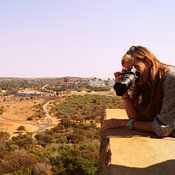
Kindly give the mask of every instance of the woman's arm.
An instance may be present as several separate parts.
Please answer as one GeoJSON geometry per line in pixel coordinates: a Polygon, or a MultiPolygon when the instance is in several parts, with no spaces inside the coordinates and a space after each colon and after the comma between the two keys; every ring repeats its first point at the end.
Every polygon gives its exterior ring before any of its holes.
{"type": "Polygon", "coordinates": [[[130,96],[129,97],[128,93],[126,93],[122,96],[124,107],[126,111],[128,118],[134,119],[138,119],[138,115],[137,111],[136,111],[134,106],[131,101],[130,96]]]}
{"type": "MultiPolygon", "coordinates": [[[[118,128],[120,128],[127,127],[128,119],[110,119],[108,120],[104,120],[102,123],[102,129],[118,128]]],[[[151,122],[139,121],[134,121],[133,125],[133,129],[134,129],[138,130],[152,133],[154,132],[152,127],[151,122]]]]}
{"type": "Polygon", "coordinates": [[[139,121],[135,121],[133,125],[133,128],[137,130],[148,132],[154,133],[154,132],[151,122],[139,121]]]}
{"type": "MultiPolygon", "coordinates": [[[[127,91],[122,97],[125,109],[126,109],[126,111],[128,118],[137,119],[138,117],[138,115],[135,109],[133,104],[132,103],[129,95],[127,91]]],[[[122,73],[123,72],[115,72],[114,75],[116,81],[120,80],[122,73]]],[[[130,64],[130,62],[125,62],[125,64],[130,64]]],[[[131,65],[125,65],[127,67],[131,65]]]]}

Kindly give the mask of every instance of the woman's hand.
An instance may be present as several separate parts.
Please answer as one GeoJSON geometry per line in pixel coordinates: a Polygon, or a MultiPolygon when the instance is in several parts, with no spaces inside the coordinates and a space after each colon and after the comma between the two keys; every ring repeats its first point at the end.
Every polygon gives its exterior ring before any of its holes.
{"type": "Polygon", "coordinates": [[[101,125],[102,129],[119,128],[123,127],[127,125],[127,120],[117,119],[109,119],[107,120],[102,121],[101,125]]]}
{"type": "Polygon", "coordinates": [[[114,73],[115,81],[119,80],[120,79],[121,79],[122,72],[118,72],[120,71],[114,73]]]}

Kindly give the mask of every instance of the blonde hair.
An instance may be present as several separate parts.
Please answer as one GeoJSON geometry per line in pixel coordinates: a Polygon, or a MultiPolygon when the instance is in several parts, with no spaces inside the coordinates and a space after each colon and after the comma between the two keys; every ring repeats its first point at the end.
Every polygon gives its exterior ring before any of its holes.
{"type": "Polygon", "coordinates": [[[139,60],[143,62],[144,63],[149,63],[150,67],[149,75],[149,81],[145,83],[144,81],[143,85],[137,88],[137,92],[133,96],[131,92],[131,98],[134,103],[135,107],[138,112],[143,118],[143,120],[145,120],[149,121],[153,120],[155,116],[159,113],[161,108],[163,95],[162,88],[162,83],[164,79],[165,74],[165,70],[168,65],[160,62],[153,53],[146,48],[142,46],[132,46],[123,57],[122,60],[122,66],[125,62],[130,61],[134,61],[139,60]]]}

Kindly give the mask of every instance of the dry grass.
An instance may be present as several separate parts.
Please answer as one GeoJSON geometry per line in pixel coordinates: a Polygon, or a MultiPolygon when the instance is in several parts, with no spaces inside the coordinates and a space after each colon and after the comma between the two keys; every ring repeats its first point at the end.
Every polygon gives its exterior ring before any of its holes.
{"type": "Polygon", "coordinates": [[[36,109],[35,111],[35,106],[44,102],[44,99],[29,100],[25,100],[21,101],[18,99],[8,102],[4,102],[0,104],[4,109],[4,112],[2,116],[1,117],[6,119],[11,120],[26,121],[28,117],[31,117],[36,115],[37,113],[36,109]]]}
{"type": "Polygon", "coordinates": [[[26,131],[31,132],[35,131],[36,129],[37,131],[37,127],[32,125],[26,124],[22,124],[18,123],[20,124],[14,123],[15,124],[0,123],[0,130],[3,131],[8,132],[11,136],[15,135],[15,131],[16,132],[18,127],[22,125],[26,128],[26,131]]]}
{"type": "MultiPolygon", "coordinates": [[[[2,117],[5,121],[6,122],[2,121],[0,123],[0,130],[8,132],[11,136],[15,133],[17,128],[22,125],[25,126],[25,127],[28,132],[32,132],[37,130],[38,127],[34,125],[30,124],[24,123],[22,122],[27,122],[27,118],[30,117],[37,115],[37,111],[35,106],[39,104],[43,104],[43,103],[45,100],[41,98],[35,99],[20,100],[23,98],[19,97],[15,97],[7,100],[3,102],[0,102],[0,106],[3,107],[4,111],[3,115],[0,116],[1,119],[2,117]]],[[[36,121],[32,121],[33,124],[34,124],[38,123],[36,121]]]]}

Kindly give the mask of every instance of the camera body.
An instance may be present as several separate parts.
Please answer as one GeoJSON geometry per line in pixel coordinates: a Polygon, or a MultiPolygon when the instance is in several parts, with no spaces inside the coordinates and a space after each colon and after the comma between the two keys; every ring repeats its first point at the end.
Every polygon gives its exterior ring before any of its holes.
{"type": "Polygon", "coordinates": [[[121,79],[116,81],[114,85],[114,90],[116,91],[116,95],[119,96],[121,96],[126,93],[129,88],[137,81],[140,79],[141,75],[139,71],[137,71],[137,69],[133,66],[132,66],[127,69],[122,70],[122,72],[121,79]]]}

